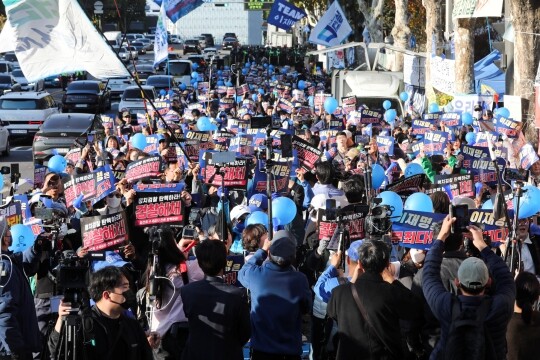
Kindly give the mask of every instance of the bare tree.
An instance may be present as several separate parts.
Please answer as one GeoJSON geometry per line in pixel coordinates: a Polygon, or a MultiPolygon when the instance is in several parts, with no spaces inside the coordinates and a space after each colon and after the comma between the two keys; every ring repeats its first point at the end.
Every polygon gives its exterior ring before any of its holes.
{"type": "MultiPolygon", "coordinates": [[[[537,0],[511,0],[513,25],[515,31],[514,52],[514,94],[526,100],[522,110],[522,120],[529,124],[534,121],[534,82],[540,61],[540,28],[540,2],[537,0]]],[[[528,136],[529,140],[534,140],[537,135],[535,131],[533,136],[528,136]]]]}
{"type": "Polygon", "coordinates": [[[383,42],[384,39],[382,29],[381,18],[384,6],[384,0],[371,0],[370,4],[367,3],[370,1],[364,0],[358,0],[358,6],[360,11],[363,15],[365,20],[365,25],[367,28],[372,42],[383,42]]]}
{"type": "MultiPolygon", "coordinates": [[[[407,12],[408,0],[395,0],[395,21],[394,26],[391,33],[394,40],[394,45],[401,48],[406,49],[408,45],[409,40],[411,33],[411,31],[408,25],[408,19],[407,12]]],[[[393,71],[403,71],[403,53],[397,52],[396,55],[393,71]]]]}
{"type": "Polygon", "coordinates": [[[469,94],[474,93],[474,26],[477,18],[464,18],[462,19],[456,19],[454,22],[455,29],[454,33],[455,51],[455,92],[458,94],[469,94]]]}
{"type": "Polygon", "coordinates": [[[314,27],[325,12],[327,8],[327,0],[296,0],[292,3],[301,8],[306,12],[307,16],[306,18],[308,23],[311,27],[314,27]]]}

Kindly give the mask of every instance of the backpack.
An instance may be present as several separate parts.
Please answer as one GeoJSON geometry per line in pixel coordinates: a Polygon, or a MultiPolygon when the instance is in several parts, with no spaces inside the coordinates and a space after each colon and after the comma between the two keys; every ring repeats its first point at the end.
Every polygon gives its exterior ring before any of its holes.
{"type": "Polygon", "coordinates": [[[443,356],[444,360],[475,360],[494,359],[496,358],[494,346],[489,332],[485,326],[485,319],[491,307],[492,299],[488,297],[484,297],[480,305],[476,309],[462,309],[461,304],[457,297],[452,297],[452,314],[451,321],[443,356]]]}

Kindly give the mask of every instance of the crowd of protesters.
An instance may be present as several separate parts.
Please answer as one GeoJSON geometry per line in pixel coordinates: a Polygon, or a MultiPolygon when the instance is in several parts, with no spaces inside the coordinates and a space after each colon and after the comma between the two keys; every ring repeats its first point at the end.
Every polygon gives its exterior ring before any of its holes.
{"type": "MultiPolygon", "coordinates": [[[[12,238],[8,215],[0,223],[2,247],[0,302],[0,359],[56,358],[70,355],[65,346],[69,315],[79,316],[94,324],[81,331],[84,340],[79,343],[88,359],[297,359],[425,359],[466,358],[465,352],[475,359],[533,359],[540,334],[539,298],[540,244],[534,213],[521,217],[516,227],[516,249],[521,254],[515,275],[504,262],[505,247],[490,246],[476,223],[461,232],[452,230],[456,219],[448,214],[451,205],[467,204],[469,210],[485,208],[496,198],[496,183],[478,181],[471,194],[462,196],[443,189],[429,193],[430,206],[405,209],[440,214],[443,220],[430,227],[432,238],[428,244],[406,243],[387,227],[385,236],[371,237],[366,228],[363,236],[335,245],[338,232],[322,235],[322,221],[331,211],[328,200],[341,209],[365,205],[385,189],[409,177],[422,175],[424,179],[411,194],[432,189],[438,176],[473,174],[463,147],[474,148],[482,130],[495,129],[491,110],[473,124],[463,120],[453,127],[434,116],[425,132],[447,132],[440,154],[429,151],[413,123],[423,114],[414,112],[387,117],[382,103],[377,109],[354,103],[352,111],[332,107],[329,76],[314,64],[293,67],[273,65],[267,56],[242,52],[245,62],[234,68],[199,69],[198,81],[161,94],[160,117],[151,109],[144,114],[131,109],[121,109],[113,120],[103,116],[103,134],[96,128],[95,139],[71,150],[62,169],[54,162],[31,194],[17,194],[13,201],[24,202],[24,224],[41,224],[42,232],[24,250],[17,246],[18,238],[12,238]],[[277,161],[288,162],[278,176],[287,180],[280,189],[275,178],[269,194],[254,181],[263,152],[254,140],[234,149],[238,159],[248,159],[244,187],[222,186],[205,175],[204,150],[229,150],[231,139],[244,137],[256,120],[308,145],[319,158],[312,163],[295,158],[278,159],[283,147],[273,148],[277,161]],[[140,226],[137,205],[144,184],[162,190],[169,184],[182,201],[182,219],[171,222],[164,216],[148,226],[140,226]],[[126,242],[104,246],[103,259],[91,260],[95,251],[85,239],[85,221],[120,214],[126,225],[126,242]],[[90,282],[81,299],[68,298],[58,286],[58,255],[90,260],[90,282]],[[99,171],[113,174],[112,186],[103,197],[65,196],[73,187],[73,179],[99,171]],[[141,178],[132,177],[132,165],[158,157],[160,171],[141,178]],[[42,207],[50,209],[61,225],[40,218],[42,207]],[[393,138],[390,148],[380,149],[379,137],[393,138]],[[192,142],[192,134],[208,134],[204,141],[192,142]],[[478,335],[459,327],[463,318],[478,335]],[[278,206],[283,197],[293,209],[278,206]],[[367,109],[371,121],[361,121],[367,109]],[[268,215],[275,221],[269,230],[268,215]],[[240,257],[239,266],[230,265],[240,257]],[[374,168],[383,168],[382,177],[374,168]],[[141,133],[148,141],[139,142],[141,133]]],[[[516,137],[498,136],[493,145],[504,150],[505,167],[519,169],[524,162],[521,150],[528,145],[520,132],[516,137]]],[[[536,158],[528,163],[530,187],[535,187],[540,176],[540,161],[536,158]]],[[[388,216],[395,220],[395,203],[388,216]]]]}

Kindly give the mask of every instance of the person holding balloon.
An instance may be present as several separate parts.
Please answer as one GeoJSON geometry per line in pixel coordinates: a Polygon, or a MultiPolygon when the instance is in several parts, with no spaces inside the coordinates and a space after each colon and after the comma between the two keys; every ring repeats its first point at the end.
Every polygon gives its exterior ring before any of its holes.
{"type": "Polygon", "coordinates": [[[1,243],[0,260],[0,339],[0,358],[32,360],[32,352],[37,352],[41,350],[41,342],[33,294],[26,276],[35,276],[38,262],[41,256],[41,237],[34,241],[34,236],[30,227],[20,224],[14,225],[11,229],[3,216],[0,220],[0,239],[1,243]]]}

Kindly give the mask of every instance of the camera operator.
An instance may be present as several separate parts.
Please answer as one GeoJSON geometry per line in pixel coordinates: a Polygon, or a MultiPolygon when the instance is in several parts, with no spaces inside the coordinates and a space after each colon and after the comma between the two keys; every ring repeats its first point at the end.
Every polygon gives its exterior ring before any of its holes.
{"type": "Polygon", "coordinates": [[[32,359],[32,351],[39,351],[41,347],[40,335],[31,290],[27,277],[35,274],[37,262],[41,254],[41,237],[37,239],[34,245],[22,252],[12,253],[9,249],[13,242],[12,236],[6,220],[2,217],[0,221],[0,239],[1,243],[0,260],[0,360],[15,359],[28,360],[32,359]]]}
{"type": "MultiPolygon", "coordinates": [[[[108,266],[92,274],[89,290],[90,295],[95,302],[90,314],[92,332],[94,337],[93,346],[85,346],[85,354],[88,359],[112,359],[149,360],[153,359],[150,344],[154,345],[160,341],[154,334],[148,340],[143,330],[136,320],[125,315],[124,310],[133,307],[136,300],[128,280],[120,268],[108,266]]],[[[55,358],[60,355],[56,353],[57,345],[60,340],[60,334],[64,325],[63,318],[71,313],[71,303],[62,301],[59,307],[59,317],[51,334],[48,339],[48,344],[51,355],[55,358]]]]}
{"type": "Polygon", "coordinates": [[[181,355],[188,337],[188,324],[183,309],[182,299],[180,295],[180,289],[189,283],[188,271],[185,256],[177,246],[172,229],[164,225],[150,228],[150,238],[154,254],[158,253],[154,260],[157,264],[149,263],[146,273],[146,289],[149,296],[155,296],[155,302],[152,308],[151,317],[151,331],[156,332],[162,339],[161,344],[155,352],[155,359],[179,359],[181,355]],[[152,274],[153,269],[157,269],[157,273],[152,274]]]}

